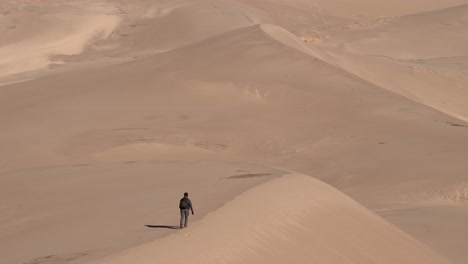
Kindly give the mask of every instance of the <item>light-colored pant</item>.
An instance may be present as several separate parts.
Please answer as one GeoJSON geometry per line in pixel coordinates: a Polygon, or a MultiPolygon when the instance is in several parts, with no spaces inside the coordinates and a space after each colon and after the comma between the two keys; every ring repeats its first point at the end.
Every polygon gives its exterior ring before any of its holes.
{"type": "Polygon", "coordinates": [[[189,214],[190,213],[190,209],[181,209],[180,211],[181,215],[180,222],[180,228],[185,227],[187,227],[189,214]]]}

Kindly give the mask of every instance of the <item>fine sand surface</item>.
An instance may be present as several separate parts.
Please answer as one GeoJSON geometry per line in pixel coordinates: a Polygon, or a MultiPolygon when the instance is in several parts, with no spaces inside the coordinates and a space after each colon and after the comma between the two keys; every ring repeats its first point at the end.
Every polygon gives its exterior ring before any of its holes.
{"type": "Polygon", "coordinates": [[[0,78],[8,75],[41,69],[52,63],[59,64],[63,61],[59,58],[54,59],[53,55],[74,55],[82,53],[96,40],[108,38],[113,31],[119,24],[122,18],[118,15],[118,11],[114,6],[102,4],[97,1],[88,5],[82,4],[77,4],[73,1],[37,1],[17,1],[8,1],[0,3],[0,8],[4,11],[0,22],[2,26],[0,33],[2,37],[0,53],[0,78]],[[42,2],[62,3],[59,5],[43,5],[42,2]],[[35,5],[27,5],[27,3],[40,3],[35,5]]]}
{"type": "Polygon", "coordinates": [[[159,238],[170,233],[171,228],[178,227],[178,201],[183,190],[190,190],[190,197],[194,200],[195,214],[189,221],[197,221],[209,212],[234,198],[237,194],[284,173],[277,170],[254,165],[216,162],[126,162],[128,163],[91,165],[87,164],[38,170],[32,175],[30,171],[19,171],[1,176],[0,186],[9,186],[0,193],[2,216],[0,220],[0,247],[2,251],[1,263],[60,263],[75,259],[78,263],[159,238]],[[49,255],[49,260],[42,258],[49,255]]]}
{"type": "Polygon", "coordinates": [[[181,230],[167,237],[128,251],[101,263],[111,264],[138,263],[186,263],[188,260],[193,263],[304,263],[348,263],[352,264],[365,263],[432,263],[436,264],[450,263],[413,238],[405,234],[334,188],[305,175],[287,175],[256,187],[242,194],[216,211],[210,214],[192,228],[181,230]],[[183,254],[175,254],[174,248],[183,248],[183,254]]]}
{"type": "Polygon", "coordinates": [[[101,262],[118,263],[175,263],[190,259],[198,263],[416,263],[468,263],[468,162],[468,0],[371,1],[319,0],[177,0],[0,0],[0,264],[48,264],[101,262]],[[188,230],[170,229],[178,224],[177,201],[185,190],[190,193],[197,211],[188,230]],[[178,258],[179,243],[188,248],[190,257],[178,258]]]}

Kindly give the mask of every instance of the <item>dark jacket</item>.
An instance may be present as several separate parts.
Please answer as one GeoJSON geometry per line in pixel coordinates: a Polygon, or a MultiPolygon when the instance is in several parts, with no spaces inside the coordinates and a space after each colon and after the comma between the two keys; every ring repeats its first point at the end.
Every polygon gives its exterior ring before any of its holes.
{"type": "Polygon", "coordinates": [[[179,209],[190,209],[193,213],[193,209],[191,201],[188,197],[185,197],[181,199],[179,205],[179,209]],[[183,206],[182,207],[182,202],[185,198],[186,203],[188,206],[188,208],[182,208],[183,206]]]}

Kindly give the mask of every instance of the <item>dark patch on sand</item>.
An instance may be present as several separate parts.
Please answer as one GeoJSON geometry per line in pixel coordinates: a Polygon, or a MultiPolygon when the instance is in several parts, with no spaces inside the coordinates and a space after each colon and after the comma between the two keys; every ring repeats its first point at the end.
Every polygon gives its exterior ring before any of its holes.
{"type": "Polygon", "coordinates": [[[468,128],[468,125],[466,125],[455,123],[448,121],[447,122],[448,124],[452,126],[459,127],[463,127],[468,128]]]}
{"type": "Polygon", "coordinates": [[[267,173],[250,173],[248,174],[242,174],[230,176],[225,178],[226,179],[243,179],[250,178],[261,177],[270,176],[273,174],[267,173]]]}

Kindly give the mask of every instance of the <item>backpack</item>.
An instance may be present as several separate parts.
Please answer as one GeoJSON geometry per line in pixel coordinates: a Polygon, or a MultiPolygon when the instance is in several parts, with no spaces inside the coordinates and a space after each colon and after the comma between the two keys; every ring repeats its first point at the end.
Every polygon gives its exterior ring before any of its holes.
{"type": "Polygon", "coordinates": [[[186,198],[182,198],[180,201],[179,208],[182,209],[189,209],[188,199],[186,198]]]}

